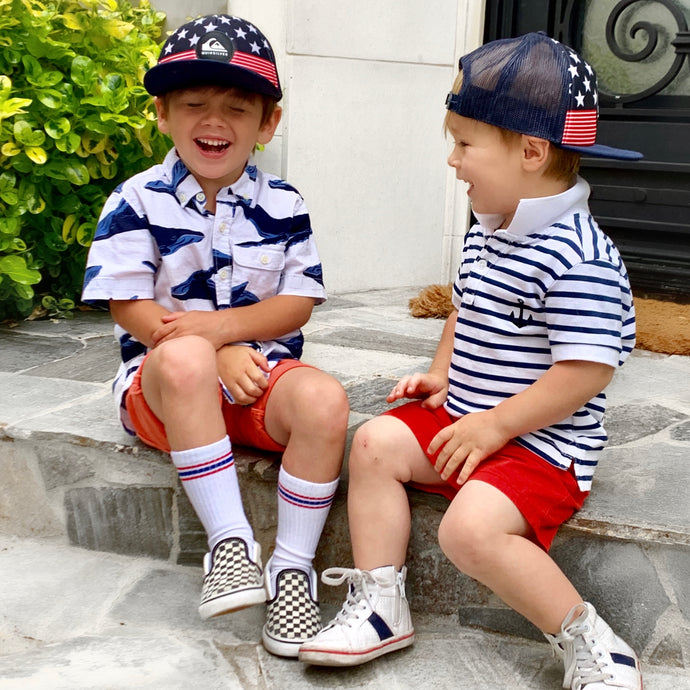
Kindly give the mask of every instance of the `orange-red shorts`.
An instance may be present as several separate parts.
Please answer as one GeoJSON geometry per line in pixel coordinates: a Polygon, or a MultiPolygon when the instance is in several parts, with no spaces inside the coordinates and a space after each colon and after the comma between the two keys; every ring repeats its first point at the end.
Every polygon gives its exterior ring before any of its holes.
{"type": "MultiPolygon", "coordinates": [[[[220,383],[218,393],[228,434],[233,444],[243,445],[270,451],[281,452],[286,448],[272,439],[268,434],[265,427],[265,409],[273,387],[281,376],[291,369],[298,367],[308,367],[312,366],[293,359],[283,359],[278,362],[270,372],[268,380],[268,387],[255,403],[244,406],[229,403],[222,394],[220,383]]],[[[166,452],[171,452],[163,424],[150,409],[141,390],[141,374],[146,361],[145,358],[135,375],[132,383],[126,394],[125,404],[137,436],[146,444],[166,452]]]]}
{"type": "MultiPolygon", "coordinates": [[[[548,551],[559,527],[581,507],[588,493],[580,490],[572,470],[561,470],[512,440],[499,451],[482,461],[471,475],[469,479],[483,481],[497,488],[509,498],[523,515],[534,532],[533,541],[548,551]]],[[[456,421],[443,407],[432,410],[422,407],[420,401],[414,401],[383,413],[398,418],[410,428],[431,463],[435,464],[437,453],[430,457],[426,451],[432,439],[440,430],[456,421]]],[[[451,501],[462,487],[456,484],[459,472],[455,471],[443,485],[422,485],[411,481],[410,486],[428,492],[441,494],[451,501]]]]}

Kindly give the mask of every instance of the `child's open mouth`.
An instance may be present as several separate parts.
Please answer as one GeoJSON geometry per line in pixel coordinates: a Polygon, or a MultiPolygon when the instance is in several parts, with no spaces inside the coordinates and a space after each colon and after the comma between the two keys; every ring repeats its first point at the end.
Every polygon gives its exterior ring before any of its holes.
{"type": "Polygon", "coordinates": [[[230,146],[230,142],[226,140],[203,138],[198,138],[194,141],[203,151],[213,153],[220,153],[227,149],[230,146]]]}

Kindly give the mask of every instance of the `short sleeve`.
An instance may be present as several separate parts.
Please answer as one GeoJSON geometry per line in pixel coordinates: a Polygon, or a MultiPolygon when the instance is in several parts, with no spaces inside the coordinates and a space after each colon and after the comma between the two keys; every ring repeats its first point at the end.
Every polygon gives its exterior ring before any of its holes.
{"type": "Polygon", "coordinates": [[[550,344],[554,361],[573,360],[595,361],[615,367],[621,364],[634,345],[634,311],[627,281],[623,280],[617,266],[605,261],[591,261],[577,264],[560,277],[548,290],[545,301],[546,318],[550,344]]]}

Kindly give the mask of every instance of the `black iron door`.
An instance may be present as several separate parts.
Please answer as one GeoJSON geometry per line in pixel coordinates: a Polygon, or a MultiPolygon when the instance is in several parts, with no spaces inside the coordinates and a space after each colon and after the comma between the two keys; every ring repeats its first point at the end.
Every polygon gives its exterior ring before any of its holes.
{"type": "Polygon", "coordinates": [[[690,297],[690,30],[690,0],[487,0],[485,41],[541,30],[577,50],[590,62],[597,72],[600,97],[599,142],[642,151],[646,158],[642,161],[633,163],[582,158],[582,174],[592,186],[591,208],[600,225],[617,243],[626,261],[634,291],[638,296],[659,294],[690,297]]]}

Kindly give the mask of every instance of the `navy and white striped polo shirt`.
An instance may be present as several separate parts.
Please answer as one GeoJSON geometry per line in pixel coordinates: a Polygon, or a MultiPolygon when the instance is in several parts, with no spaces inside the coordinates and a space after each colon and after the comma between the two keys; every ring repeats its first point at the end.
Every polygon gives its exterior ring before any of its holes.
{"type": "MultiPolygon", "coordinates": [[[[236,183],[218,192],[215,215],[207,212],[201,187],[172,148],[163,162],[127,180],[114,191],[104,206],[88,257],[82,299],[87,303],[107,304],[108,300],[152,299],[171,311],[214,310],[248,305],[279,294],[312,297],[318,304],[326,299],[321,267],[306,206],[300,194],[288,184],[249,165],[236,183]]],[[[132,430],[122,399],[147,351],[146,347],[117,325],[114,332],[121,345],[122,362],[113,385],[114,394],[123,424],[128,431],[132,430]]],[[[303,342],[302,331],[296,330],[274,340],[248,344],[260,349],[272,364],[285,358],[301,358],[303,342]]]]}
{"type": "MultiPolygon", "coordinates": [[[[449,373],[450,387],[445,409],[454,416],[489,409],[532,384],[555,362],[566,360],[585,360],[620,366],[635,345],[635,323],[632,296],[625,267],[615,246],[599,228],[588,210],[589,185],[580,177],[574,187],[553,197],[522,200],[508,229],[491,230],[501,224],[501,217],[477,214],[478,222],[465,236],[461,264],[454,287],[453,304],[458,310],[454,347],[449,373]]],[[[563,422],[519,437],[518,442],[559,468],[567,469],[573,463],[580,490],[589,491],[598,457],[608,438],[602,425],[606,400],[602,392],[563,422]]]]}

